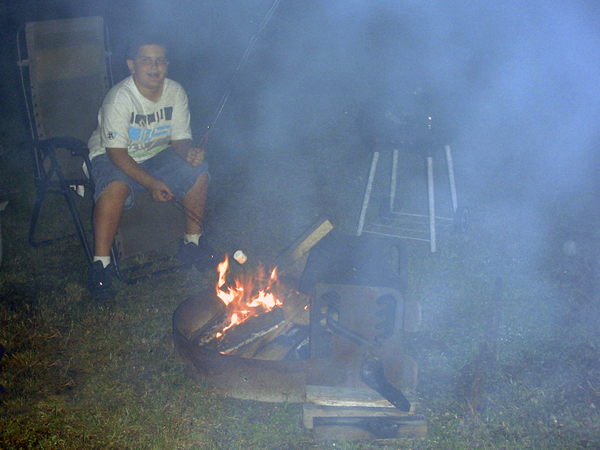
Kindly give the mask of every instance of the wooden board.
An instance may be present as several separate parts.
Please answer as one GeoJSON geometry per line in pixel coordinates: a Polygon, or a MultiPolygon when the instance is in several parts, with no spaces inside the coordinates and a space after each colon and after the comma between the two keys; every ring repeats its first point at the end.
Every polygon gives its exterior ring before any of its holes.
{"type": "MultiPolygon", "coordinates": [[[[377,392],[367,387],[328,386],[306,385],[306,402],[311,404],[323,406],[342,407],[390,408],[395,409],[394,406],[377,392]]],[[[402,414],[409,414],[413,413],[419,402],[415,396],[410,394],[406,394],[411,404],[411,411],[408,413],[402,412],[402,414]]]]}
{"type": "Polygon", "coordinates": [[[322,406],[350,407],[385,408],[395,408],[392,404],[375,391],[371,389],[367,388],[339,387],[324,386],[306,385],[306,402],[312,404],[322,406]]]}
{"type": "Polygon", "coordinates": [[[413,415],[393,417],[389,415],[377,416],[372,415],[366,416],[326,417],[315,417],[312,432],[316,440],[338,441],[347,440],[373,440],[396,439],[400,438],[423,439],[427,437],[427,423],[424,417],[413,415]]]}
{"type": "Polygon", "coordinates": [[[308,403],[303,406],[303,424],[308,429],[314,429],[314,421],[316,418],[349,417],[399,417],[406,416],[407,414],[395,408],[389,408],[385,407],[381,408],[371,407],[335,407],[310,404],[308,403]]]}
{"type": "Polygon", "coordinates": [[[311,248],[334,228],[327,219],[319,219],[276,258],[275,264],[278,268],[279,274],[289,277],[299,277],[304,269],[308,257],[308,253],[311,248]]]}

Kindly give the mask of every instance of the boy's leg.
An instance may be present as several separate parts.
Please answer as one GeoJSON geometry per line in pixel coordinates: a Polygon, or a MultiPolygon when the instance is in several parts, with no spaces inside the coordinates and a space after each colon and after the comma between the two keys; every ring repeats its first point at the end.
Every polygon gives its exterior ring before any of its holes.
{"type": "Polygon", "coordinates": [[[113,181],[104,188],[97,199],[94,210],[94,232],[95,242],[94,261],[88,269],[88,289],[95,300],[109,300],[117,294],[111,282],[112,265],[109,266],[110,260],[110,252],[123,212],[126,200],[130,193],[130,187],[123,181],[113,181]]]}
{"type": "Polygon", "coordinates": [[[126,200],[130,193],[130,188],[125,182],[119,181],[114,181],[107,186],[101,193],[96,202],[94,210],[94,224],[95,246],[94,256],[101,257],[105,257],[110,256],[110,251],[120,223],[126,200]]]}
{"type": "Polygon", "coordinates": [[[186,234],[201,234],[208,187],[208,177],[207,173],[203,173],[197,180],[193,186],[183,198],[183,204],[187,210],[191,211],[195,220],[192,219],[186,216],[186,234]]]}
{"type": "Polygon", "coordinates": [[[141,163],[142,168],[155,177],[167,184],[176,195],[182,199],[182,205],[190,212],[186,216],[186,223],[185,234],[180,246],[178,257],[185,262],[193,263],[198,267],[210,268],[217,259],[214,251],[207,242],[204,235],[203,222],[209,181],[208,166],[206,162],[195,168],[186,162],[171,149],[167,149],[152,158],[141,163]]]}
{"type": "Polygon", "coordinates": [[[209,181],[208,166],[206,162],[197,167],[193,167],[176,154],[172,148],[168,148],[140,164],[143,169],[156,178],[167,184],[173,192],[181,198],[185,208],[191,212],[194,218],[186,217],[186,226],[185,233],[193,235],[201,234],[209,181]]]}
{"type": "Polygon", "coordinates": [[[203,173],[198,178],[193,186],[183,198],[183,204],[193,215],[193,219],[186,216],[186,233],[178,254],[179,259],[183,261],[195,264],[198,269],[204,268],[211,269],[215,268],[218,263],[217,255],[214,250],[208,243],[204,235],[202,226],[207,195],[209,178],[207,173],[203,173]]]}

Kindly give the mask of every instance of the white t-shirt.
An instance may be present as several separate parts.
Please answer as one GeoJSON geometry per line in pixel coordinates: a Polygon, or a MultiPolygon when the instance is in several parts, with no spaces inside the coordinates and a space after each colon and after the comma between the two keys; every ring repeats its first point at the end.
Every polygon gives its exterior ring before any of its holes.
{"type": "Polygon", "coordinates": [[[127,148],[130,156],[137,162],[141,162],[154,156],[169,146],[170,140],[192,139],[187,95],[180,84],[170,79],[165,79],[162,95],[158,102],[152,102],[141,94],[130,76],[109,90],[98,113],[98,126],[87,143],[90,150],[90,159],[106,152],[106,148],[127,148]]]}

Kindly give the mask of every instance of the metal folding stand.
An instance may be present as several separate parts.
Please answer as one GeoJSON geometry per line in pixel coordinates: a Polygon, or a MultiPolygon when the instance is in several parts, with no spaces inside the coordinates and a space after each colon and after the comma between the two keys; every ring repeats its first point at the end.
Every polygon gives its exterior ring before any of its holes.
{"type": "Polygon", "coordinates": [[[445,152],[453,213],[453,217],[444,217],[436,216],[435,209],[435,204],[433,166],[433,157],[427,156],[427,184],[428,214],[426,215],[395,211],[395,205],[398,177],[399,149],[394,149],[392,155],[392,165],[389,202],[389,209],[380,209],[379,222],[366,224],[367,213],[371,197],[373,185],[380,155],[380,151],[374,151],[357,230],[357,236],[366,233],[429,242],[431,253],[437,252],[437,243],[436,226],[442,226],[453,225],[456,231],[463,232],[467,230],[469,223],[469,213],[467,208],[459,208],[455,183],[452,156],[450,145],[445,145],[445,152]]]}

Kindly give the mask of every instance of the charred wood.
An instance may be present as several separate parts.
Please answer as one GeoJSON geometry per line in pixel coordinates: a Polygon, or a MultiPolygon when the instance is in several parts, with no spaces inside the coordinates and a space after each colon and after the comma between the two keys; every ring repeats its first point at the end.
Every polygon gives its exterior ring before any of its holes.
{"type": "Polygon", "coordinates": [[[225,331],[218,341],[215,349],[222,354],[231,354],[242,347],[250,344],[271,331],[282,325],[285,319],[284,314],[282,309],[275,306],[272,310],[252,317],[237,325],[225,331]]]}

